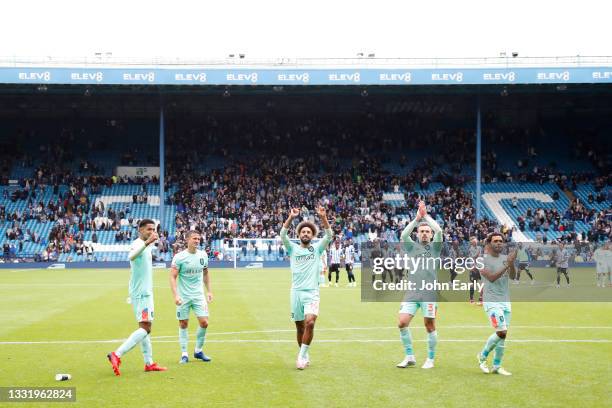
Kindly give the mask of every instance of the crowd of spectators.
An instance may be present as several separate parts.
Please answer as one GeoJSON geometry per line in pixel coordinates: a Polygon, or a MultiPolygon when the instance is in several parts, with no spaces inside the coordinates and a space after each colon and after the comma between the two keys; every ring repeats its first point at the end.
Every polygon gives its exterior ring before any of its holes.
{"type": "MultiPolygon", "coordinates": [[[[99,243],[96,231],[114,231],[116,243],[126,243],[132,240],[136,231],[138,219],[131,217],[130,205],[126,203],[122,209],[105,208],[103,201],[92,202],[90,197],[101,192],[102,187],[122,182],[137,183],[141,185],[141,191],[133,196],[133,203],[147,202],[147,185],[150,180],[131,180],[115,177],[87,176],[75,177],[67,173],[65,178],[61,178],[61,182],[67,182],[67,188],[60,188],[60,180],[57,175],[46,173],[43,168],[37,168],[34,178],[21,180],[19,185],[9,195],[9,190],[5,188],[3,192],[4,202],[12,202],[25,201],[25,208],[8,212],[5,204],[0,204],[0,225],[6,225],[5,237],[6,241],[3,247],[3,254],[5,259],[15,258],[17,252],[21,252],[25,243],[29,242],[45,244],[45,250],[40,254],[33,254],[39,259],[47,261],[57,260],[60,254],[87,255],[87,260],[95,260],[93,244],[99,243]],[[45,224],[52,223],[49,234],[42,237],[33,229],[23,227],[30,219],[45,224]],[[85,231],[92,231],[90,244],[84,240],[85,231]],[[51,193],[49,201],[44,200],[46,193],[51,193]]],[[[158,253],[166,253],[171,249],[167,231],[160,231],[160,239],[156,249],[158,253]]]]}
{"type": "MultiPolygon", "coordinates": [[[[464,190],[465,183],[473,180],[469,169],[476,160],[473,129],[440,130],[413,117],[402,118],[371,113],[347,118],[308,115],[297,118],[264,118],[258,115],[237,118],[233,115],[206,116],[197,125],[177,123],[168,128],[166,186],[179,188],[166,200],[177,206],[176,235],[161,231],[155,255],[180,248],[186,230],[195,229],[202,231],[206,242],[239,238],[276,238],[290,207],[301,208],[303,218],[314,217],[315,205],[325,205],[337,235],[346,240],[365,234],[391,241],[397,240],[407,218],[414,217],[418,201],[425,200],[430,213],[442,223],[446,242],[465,242],[471,235],[482,239],[494,229],[512,235],[512,229],[488,219],[477,221],[472,195],[464,190]],[[396,207],[383,200],[383,192],[404,192],[405,206],[396,207]],[[205,165],[208,157],[220,159],[219,167],[205,165]],[[430,189],[433,183],[440,183],[442,188],[430,189]]],[[[89,247],[84,240],[85,232],[92,231],[92,243],[98,242],[96,231],[113,231],[116,243],[124,244],[134,239],[137,220],[132,217],[129,203],[120,208],[105,208],[103,201],[93,202],[89,197],[114,184],[136,182],[125,177],[98,175],[104,171],[94,161],[77,156],[69,147],[82,135],[77,130],[62,131],[60,143],[40,146],[33,177],[21,180],[19,186],[10,193],[4,189],[4,201],[28,201],[25,210],[9,213],[0,205],[0,222],[10,224],[6,231],[9,253],[12,245],[23,246],[23,241],[44,242],[50,259],[63,253],[88,254],[89,247]],[[48,236],[42,238],[22,225],[31,219],[54,223],[48,236]],[[77,161],[81,172],[93,175],[74,174],[61,163],[77,161]],[[46,189],[52,189],[53,197],[47,204],[41,200],[46,189]]],[[[576,190],[579,184],[591,182],[596,190],[584,204],[576,200],[564,214],[553,209],[537,208],[518,218],[518,228],[541,234],[548,231],[561,231],[565,240],[610,238],[610,213],[594,211],[588,204],[610,201],[609,176],[590,173],[562,173],[554,166],[535,166],[530,163],[539,153],[527,142],[520,142],[527,155],[518,160],[516,169],[499,169],[497,153],[492,149],[485,149],[483,159],[485,182],[501,180],[557,184],[563,190],[576,190]],[[575,234],[576,221],[587,222],[592,228],[583,238],[575,234]]],[[[527,140],[533,130],[510,129],[506,131],[486,131],[485,136],[491,145],[527,140]]],[[[575,154],[593,162],[599,172],[605,164],[594,149],[584,144],[576,148],[575,154]]],[[[24,167],[34,165],[31,155],[23,154],[16,159],[0,154],[0,166],[8,169],[17,159],[24,167]]],[[[142,190],[132,197],[132,205],[148,201],[147,185],[158,181],[154,178],[138,180],[142,190]]],[[[120,163],[133,164],[140,159],[138,150],[126,149],[120,163]]]]}
{"type": "Polygon", "coordinates": [[[520,231],[536,231],[536,241],[547,243],[546,233],[550,231],[556,231],[561,233],[559,240],[569,243],[580,241],[598,242],[612,239],[612,209],[601,211],[597,211],[593,208],[589,208],[578,199],[573,199],[564,214],[560,212],[555,208],[544,208],[540,207],[535,209],[528,208],[525,214],[517,217],[518,227],[520,231]],[[589,231],[576,232],[576,222],[581,222],[590,226],[589,231]]]}
{"type": "MultiPolygon", "coordinates": [[[[463,241],[474,235],[483,238],[498,225],[489,219],[476,223],[472,196],[464,191],[459,180],[455,179],[455,184],[429,194],[405,192],[405,206],[394,207],[383,201],[383,192],[396,190],[405,185],[408,192],[414,184],[426,189],[428,182],[421,183],[424,178],[417,169],[403,176],[390,174],[382,169],[379,162],[374,159],[359,161],[354,168],[328,172],[321,168],[319,159],[315,156],[308,159],[271,156],[225,166],[222,171],[213,170],[203,175],[186,177],[169,202],[177,205],[176,226],[176,241],[181,242],[186,231],[196,229],[202,231],[206,241],[240,238],[275,238],[287,216],[288,208],[301,208],[303,218],[313,217],[315,205],[324,204],[328,209],[328,214],[337,235],[346,239],[352,239],[358,235],[365,234],[396,242],[407,217],[413,216],[420,199],[427,201],[430,213],[444,223],[445,239],[463,241]]],[[[440,178],[434,176],[433,181],[440,182],[440,178]]]]}

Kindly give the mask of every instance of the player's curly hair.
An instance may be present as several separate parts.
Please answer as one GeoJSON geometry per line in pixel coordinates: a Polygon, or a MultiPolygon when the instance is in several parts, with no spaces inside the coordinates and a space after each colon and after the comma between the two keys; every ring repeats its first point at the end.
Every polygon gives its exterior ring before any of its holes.
{"type": "Polygon", "coordinates": [[[298,237],[300,233],[303,228],[307,227],[312,231],[313,235],[313,237],[317,237],[318,230],[315,224],[309,221],[303,221],[298,224],[296,230],[298,237]]]}

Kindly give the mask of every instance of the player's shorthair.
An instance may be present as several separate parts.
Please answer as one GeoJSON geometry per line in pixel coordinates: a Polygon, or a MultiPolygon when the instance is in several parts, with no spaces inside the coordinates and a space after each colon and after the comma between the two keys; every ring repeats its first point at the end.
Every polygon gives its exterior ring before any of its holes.
{"type": "Polygon", "coordinates": [[[153,220],[149,219],[142,219],[138,224],[138,228],[141,228],[149,224],[151,224],[155,225],[155,222],[153,220]]]}
{"type": "Polygon", "coordinates": [[[191,238],[191,236],[196,235],[201,235],[200,231],[196,230],[189,230],[185,235],[185,240],[187,240],[191,238]]]}
{"type": "Polygon", "coordinates": [[[427,227],[431,229],[431,227],[427,222],[423,221],[421,222],[417,225],[417,232],[420,227],[427,227]]]}
{"type": "Polygon", "coordinates": [[[299,235],[302,229],[306,227],[307,227],[312,231],[313,235],[313,237],[317,237],[318,230],[315,224],[309,221],[303,221],[298,224],[298,225],[296,229],[297,234],[299,235]]]}
{"type": "Polygon", "coordinates": [[[489,234],[488,234],[486,239],[486,243],[489,244],[492,242],[493,237],[498,236],[502,238],[502,241],[506,242],[505,241],[505,235],[499,232],[493,232],[489,234]]]}

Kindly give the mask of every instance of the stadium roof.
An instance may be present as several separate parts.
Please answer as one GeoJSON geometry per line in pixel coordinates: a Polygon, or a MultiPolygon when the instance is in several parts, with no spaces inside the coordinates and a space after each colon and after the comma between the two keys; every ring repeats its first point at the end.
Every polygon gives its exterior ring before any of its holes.
{"type": "Polygon", "coordinates": [[[529,58],[521,57],[414,59],[397,58],[297,59],[257,60],[236,58],[204,61],[155,59],[151,60],[106,58],[100,57],[73,59],[0,57],[0,84],[142,85],[274,85],[435,85],[546,84],[571,84],[612,83],[612,57],[603,56],[587,57],[555,57],[529,58]]]}
{"type": "Polygon", "coordinates": [[[612,67],[612,56],[578,56],[536,57],[524,57],[509,55],[496,57],[466,58],[381,58],[364,56],[355,58],[291,58],[257,59],[243,57],[239,54],[223,59],[213,59],[159,58],[134,58],[116,57],[99,53],[93,56],[76,58],[44,56],[0,56],[0,67],[89,67],[124,68],[128,66],[144,68],[196,68],[221,68],[234,69],[239,67],[244,68],[348,68],[466,68],[509,68],[532,67],[565,68],[591,66],[600,67],[612,67]]]}

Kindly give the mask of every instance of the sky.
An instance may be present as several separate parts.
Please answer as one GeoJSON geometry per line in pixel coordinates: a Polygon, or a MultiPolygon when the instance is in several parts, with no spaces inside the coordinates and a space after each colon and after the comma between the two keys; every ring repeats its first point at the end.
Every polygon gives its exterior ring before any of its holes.
{"type": "Polygon", "coordinates": [[[26,1],[3,1],[0,6],[0,56],[79,57],[93,56],[97,52],[111,52],[114,57],[205,59],[221,59],[232,53],[244,53],[248,59],[355,57],[359,53],[373,53],[378,57],[496,57],[502,52],[518,52],[520,56],[612,56],[612,30],[609,18],[612,13],[612,2],[587,0],[574,1],[524,0],[505,1],[415,1],[407,0],[335,1],[331,0],[285,1],[169,1],[163,2],[118,0],[96,1],[26,1]]]}

